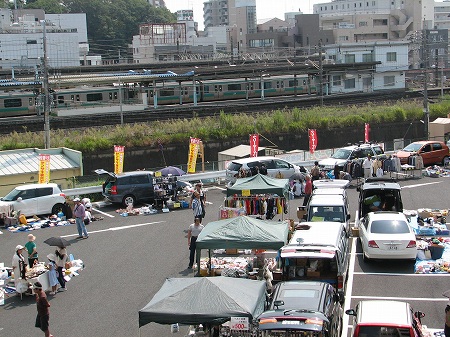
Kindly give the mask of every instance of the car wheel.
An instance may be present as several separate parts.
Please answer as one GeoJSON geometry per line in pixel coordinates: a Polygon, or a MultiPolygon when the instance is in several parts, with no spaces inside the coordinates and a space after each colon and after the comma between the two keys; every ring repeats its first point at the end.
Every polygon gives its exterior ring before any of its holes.
{"type": "Polygon", "coordinates": [[[63,212],[64,208],[64,205],[60,203],[56,204],[52,207],[51,213],[52,215],[56,215],[60,212],[63,212]]]}
{"type": "Polygon", "coordinates": [[[370,262],[370,259],[365,255],[364,250],[362,254],[363,256],[363,262],[368,263],[370,262]]]}
{"type": "Polygon", "coordinates": [[[131,195],[128,195],[124,196],[124,197],[122,202],[125,207],[126,207],[130,204],[132,204],[134,207],[136,204],[136,200],[135,196],[131,195]]]}
{"type": "Polygon", "coordinates": [[[443,158],[442,163],[444,167],[447,166],[449,166],[450,164],[450,158],[447,156],[443,158]]]}

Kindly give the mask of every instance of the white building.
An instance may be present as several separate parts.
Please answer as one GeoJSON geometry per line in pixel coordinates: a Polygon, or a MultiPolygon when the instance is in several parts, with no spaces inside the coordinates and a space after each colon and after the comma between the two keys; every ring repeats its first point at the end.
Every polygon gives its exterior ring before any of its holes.
{"type": "Polygon", "coordinates": [[[363,42],[356,44],[347,43],[325,46],[325,51],[328,58],[336,63],[347,63],[370,62],[378,61],[382,63],[376,66],[375,72],[371,73],[362,73],[355,70],[348,69],[331,73],[327,82],[329,93],[348,92],[358,90],[366,92],[370,92],[378,90],[405,89],[405,71],[408,70],[408,42],[404,41],[389,41],[387,42],[363,42]]]}

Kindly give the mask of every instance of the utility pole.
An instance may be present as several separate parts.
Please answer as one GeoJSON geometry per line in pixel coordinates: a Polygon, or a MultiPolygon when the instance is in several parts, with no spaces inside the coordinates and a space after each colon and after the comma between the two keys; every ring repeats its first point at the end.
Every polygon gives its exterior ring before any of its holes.
{"type": "Polygon", "coordinates": [[[425,28],[423,26],[422,37],[422,46],[423,52],[422,50],[423,72],[423,92],[424,90],[423,97],[424,97],[423,101],[424,123],[424,130],[425,136],[428,141],[429,137],[429,113],[427,85],[428,67],[428,61],[427,40],[427,36],[425,28]]]}
{"type": "Polygon", "coordinates": [[[319,73],[320,79],[319,77],[320,87],[319,91],[320,97],[320,105],[322,108],[323,104],[323,69],[322,50],[322,41],[320,38],[318,48],[319,46],[319,73]]]}
{"type": "Polygon", "coordinates": [[[50,127],[49,114],[50,110],[49,91],[48,65],[47,60],[47,48],[46,31],[45,20],[40,20],[43,28],[43,75],[44,79],[43,83],[44,99],[44,143],[45,150],[50,148],[50,127]]]}

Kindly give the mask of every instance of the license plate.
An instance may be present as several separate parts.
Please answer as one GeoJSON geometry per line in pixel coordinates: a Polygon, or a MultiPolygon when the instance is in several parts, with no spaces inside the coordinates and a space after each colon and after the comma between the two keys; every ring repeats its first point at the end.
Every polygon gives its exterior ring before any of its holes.
{"type": "Polygon", "coordinates": [[[283,320],[282,323],[283,324],[295,325],[299,325],[300,323],[299,321],[289,320],[283,320]]]}
{"type": "Polygon", "coordinates": [[[399,248],[396,246],[389,246],[389,248],[387,249],[392,250],[396,250],[399,248]]]}

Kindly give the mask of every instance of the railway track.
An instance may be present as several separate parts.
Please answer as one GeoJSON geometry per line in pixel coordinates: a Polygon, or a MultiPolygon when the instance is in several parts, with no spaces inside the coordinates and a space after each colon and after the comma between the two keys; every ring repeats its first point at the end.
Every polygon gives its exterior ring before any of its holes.
{"type": "MultiPolygon", "coordinates": [[[[240,100],[199,103],[196,107],[192,104],[160,106],[156,109],[152,107],[143,111],[127,112],[123,114],[124,124],[159,121],[174,119],[182,119],[196,117],[207,117],[217,115],[222,111],[228,114],[266,112],[278,109],[299,107],[303,109],[320,105],[320,97],[315,96],[298,96],[268,97],[263,100],[259,99],[240,100]]],[[[401,99],[417,99],[423,97],[420,91],[407,92],[401,91],[385,91],[387,92],[363,93],[358,93],[323,96],[323,105],[326,106],[367,104],[368,102],[395,101],[401,99]]],[[[50,116],[50,128],[73,129],[121,124],[121,116],[117,113],[106,113],[99,115],[77,115],[66,117],[50,116]]],[[[7,134],[14,132],[22,133],[26,131],[34,132],[43,131],[43,116],[5,118],[0,119],[0,134],[7,134]]]]}

